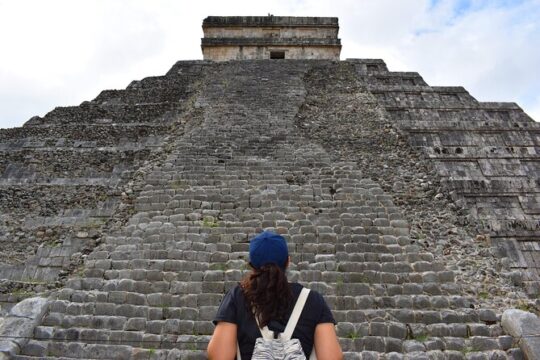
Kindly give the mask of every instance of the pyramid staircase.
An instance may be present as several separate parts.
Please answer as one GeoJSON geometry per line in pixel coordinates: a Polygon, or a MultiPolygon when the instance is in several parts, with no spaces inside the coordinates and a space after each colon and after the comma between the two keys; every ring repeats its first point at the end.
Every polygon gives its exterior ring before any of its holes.
{"type": "MultiPolygon", "coordinates": [[[[386,110],[369,91],[360,71],[366,62],[291,61],[284,60],[219,63],[177,63],[166,76],[132,84],[126,91],[104,92],[93,102],[113,104],[118,109],[129,109],[139,103],[169,103],[167,128],[161,134],[158,151],[144,163],[128,183],[131,195],[115,209],[125,220],[104,226],[101,239],[61,289],[52,293],[46,315],[15,359],[203,359],[213,328],[212,320],[225,291],[235,285],[246,272],[249,238],[263,229],[271,229],[287,237],[292,260],[288,277],[322,293],[336,317],[338,334],[346,359],[519,359],[523,356],[512,337],[505,334],[500,324],[501,308],[477,295],[473,285],[437,253],[431,251],[411,236],[410,223],[391,193],[365,173],[371,170],[330,146],[340,138],[317,139],[302,126],[310,112],[324,112],[325,108],[315,109],[317,97],[307,85],[306,79],[327,72],[328,79],[321,78],[321,86],[334,86],[351,97],[338,96],[325,102],[344,111],[328,121],[339,123],[341,115],[349,120],[350,133],[358,134],[357,143],[365,147],[360,135],[369,127],[360,108],[383,117],[386,110]],[[170,82],[186,73],[194,74],[194,67],[199,75],[187,96],[162,98],[170,82]]],[[[75,111],[74,121],[84,121],[86,111],[75,111]]]]}

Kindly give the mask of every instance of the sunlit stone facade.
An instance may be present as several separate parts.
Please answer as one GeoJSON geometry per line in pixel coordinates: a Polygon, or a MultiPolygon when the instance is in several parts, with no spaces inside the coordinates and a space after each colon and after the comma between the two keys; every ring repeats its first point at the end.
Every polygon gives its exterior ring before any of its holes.
{"type": "Polygon", "coordinates": [[[324,59],[339,60],[341,48],[341,44],[338,35],[339,26],[337,18],[325,17],[284,17],[271,15],[263,17],[219,17],[211,16],[204,19],[203,24],[204,37],[201,45],[204,59],[217,61],[263,59],[324,59]]]}

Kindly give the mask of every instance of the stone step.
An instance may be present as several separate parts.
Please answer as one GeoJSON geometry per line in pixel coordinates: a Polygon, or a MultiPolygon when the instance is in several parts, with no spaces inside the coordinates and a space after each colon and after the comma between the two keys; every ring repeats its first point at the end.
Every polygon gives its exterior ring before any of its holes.
{"type": "MultiPolygon", "coordinates": [[[[135,143],[146,144],[150,147],[155,147],[161,143],[161,138],[171,126],[167,125],[158,126],[145,124],[133,126],[118,126],[113,124],[105,125],[96,125],[88,124],[75,126],[71,125],[62,125],[61,130],[54,127],[32,128],[32,136],[41,137],[45,142],[45,146],[49,141],[53,146],[57,145],[63,148],[68,147],[76,147],[93,148],[97,146],[113,146],[120,143],[126,144],[131,141],[135,143]],[[57,134],[61,131],[63,137],[59,139],[57,134]]],[[[20,147],[21,145],[12,143],[5,146],[8,150],[13,147],[20,147]]],[[[36,144],[36,146],[42,146],[42,144],[36,144]]]]}
{"type": "MultiPolygon", "coordinates": [[[[143,298],[132,293],[123,292],[97,293],[92,294],[97,300],[86,302],[73,302],[65,300],[53,300],[51,306],[51,312],[44,317],[43,325],[68,327],[75,326],[91,327],[96,326],[104,327],[103,322],[112,322],[112,329],[122,329],[123,324],[130,321],[129,318],[142,318],[146,320],[154,320],[173,319],[208,322],[214,315],[218,304],[222,297],[222,293],[197,294],[174,294],[152,293],[143,298]]],[[[450,324],[459,323],[466,324],[482,322],[486,324],[495,324],[498,320],[498,316],[493,310],[483,309],[461,308],[457,306],[450,308],[449,301],[438,300],[448,305],[419,308],[417,304],[409,305],[406,299],[397,296],[380,298],[369,296],[343,297],[328,296],[328,302],[332,306],[335,318],[340,322],[357,324],[361,322],[372,321],[384,321],[381,319],[394,319],[405,324],[434,324],[441,323],[450,324]]],[[[211,324],[204,323],[195,325],[211,329],[211,324]]],[[[490,336],[490,334],[472,331],[476,335],[490,336]]],[[[457,305],[466,301],[456,301],[457,305]]],[[[84,299],[78,292],[79,299],[84,299]]],[[[425,333],[426,329],[418,329],[425,333]]],[[[471,301],[469,306],[475,306],[471,301]]]]}
{"type": "MultiPolygon", "coordinates": [[[[222,297],[216,300],[219,294],[207,294],[206,296],[193,294],[165,296],[154,293],[149,302],[155,306],[125,304],[109,302],[76,303],[57,300],[53,302],[56,313],[52,311],[43,318],[42,326],[60,326],[64,327],[77,326],[98,326],[106,328],[121,329],[124,323],[137,320],[129,320],[141,318],[150,321],[168,319],[174,319],[198,321],[202,321],[204,326],[210,326],[207,322],[211,320],[217,309],[216,305],[222,297]],[[155,303],[160,299],[164,299],[164,304],[155,303]],[[103,325],[108,322],[114,325],[103,325]],[[214,311],[208,314],[204,311],[214,311]],[[120,323],[120,327],[115,326],[120,323]]],[[[108,301],[115,301],[114,297],[121,298],[113,293],[108,301]]]]}
{"type": "MultiPolygon", "coordinates": [[[[134,233],[131,242],[138,242],[137,248],[142,249],[123,254],[118,252],[100,251],[87,260],[98,259],[116,261],[126,261],[140,259],[156,260],[155,262],[167,260],[194,260],[193,251],[200,252],[200,256],[207,259],[214,252],[243,253],[248,251],[247,234],[255,234],[257,227],[250,228],[246,227],[243,233],[234,228],[224,234],[206,233],[168,234],[147,234],[134,233]],[[203,238],[207,240],[207,245],[201,245],[199,241],[203,238]],[[140,239],[140,235],[145,236],[145,240],[140,239]]],[[[294,241],[289,241],[289,249],[295,263],[301,261],[303,254],[321,255],[319,259],[324,260],[322,255],[334,255],[336,260],[344,263],[361,261],[370,262],[397,262],[402,261],[409,262],[428,261],[432,260],[432,256],[425,252],[420,252],[416,245],[399,245],[398,242],[412,242],[409,238],[403,239],[390,235],[384,235],[379,239],[380,235],[366,236],[356,235],[352,240],[357,238],[366,242],[354,243],[350,242],[352,238],[343,238],[342,242],[333,243],[320,241],[325,238],[325,235],[307,234],[300,236],[294,236],[294,241]]],[[[109,244],[116,244],[120,247],[131,246],[127,237],[116,237],[109,244]]],[[[218,254],[222,260],[218,262],[223,262],[227,260],[223,254],[218,254]]],[[[94,267],[94,262],[89,262],[89,267],[94,267]]],[[[431,269],[438,269],[438,263],[431,269]]],[[[416,264],[418,269],[422,264],[416,264]]],[[[103,267],[106,262],[102,262],[103,267]]]]}
{"type": "Polygon", "coordinates": [[[510,161],[516,159],[521,162],[538,159],[539,157],[534,147],[528,146],[499,146],[481,147],[459,146],[453,145],[455,146],[421,146],[421,148],[431,159],[455,161],[465,160],[498,159],[506,159],[510,161]]]}
{"type": "Polygon", "coordinates": [[[505,112],[507,111],[522,110],[513,103],[496,103],[496,104],[480,102],[434,102],[417,99],[413,100],[398,100],[393,98],[393,94],[389,93],[387,97],[386,92],[380,92],[377,97],[377,101],[389,111],[397,111],[414,110],[418,111],[422,110],[433,111],[473,111],[477,110],[490,111],[500,111],[505,112]]]}
{"type": "MultiPolygon", "coordinates": [[[[358,281],[373,283],[379,283],[384,282],[390,284],[419,283],[417,284],[435,282],[446,283],[454,281],[454,271],[438,270],[425,262],[414,263],[413,268],[408,264],[387,262],[381,265],[374,262],[372,268],[369,264],[354,262],[339,262],[330,254],[319,255],[308,253],[306,254],[291,254],[292,259],[296,265],[291,267],[291,276],[296,279],[305,277],[314,278],[313,273],[304,272],[297,275],[294,271],[311,270],[325,271],[325,276],[330,278],[353,279],[348,274],[354,274],[358,281]]],[[[86,289],[93,286],[106,287],[111,283],[106,280],[125,276],[129,280],[131,275],[137,279],[146,273],[131,270],[146,269],[167,272],[197,271],[204,275],[209,270],[213,270],[211,275],[217,278],[217,272],[221,271],[220,277],[228,270],[245,268],[247,256],[247,252],[232,254],[214,254],[194,251],[184,255],[184,260],[153,260],[145,259],[123,260],[103,260],[89,261],[89,271],[85,274],[86,278],[70,280],[70,287],[82,287],[86,289]],[[210,265],[211,262],[220,265],[210,265]],[[98,277],[88,278],[92,275],[98,277]]],[[[151,276],[160,276],[153,272],[151,276]]]]}
{"type": "MultiPolygon", "coordinates": [[[[371,271],[358,272],[348,277],[358,280],[356,284],[344,284],[339,282],[322,286],[323,282],[306,282],[307,287],[314,288],[326,295],[338,294],[343,295],[355,295],[359,289],[365,289],[361,294],[365,294],[370,285],[385,284],[392,285],[385,293],[401,294],[406,293],[408,287],[417,286],[430,295],[455,294],[456,291],[460,291],[460,287],[454,283],[454,275],[452,271],[431,272],[407,274],[399,274],[371,271]]],[[[183,294],[186,282],[173,280],[167,281],[141,281],[124,278],[108,280],[101,278],[86,278],[75,278],[68,280],[66,285],[74,290],[121,291],[130,291],[140,294],[145,294],[161,292],[165,289],[173,294],[183,294]]],[[[199,281],[192,281],[188,283],[191,289],[205,293],[222,292],[230,287],[230,283],[234,284],[241,275],[240,270],[229,272],[232,281],[203,281],[203,272],[209,268],[208,264],[189,262],[176,262],[169,270],[172,274],[176,271],[189,271],[194,272],[194,276],[200,277],[199,281]]],[[[306,267],[319,269],[335,268],[335,264],[320,263],[310,266],[306,261],[306,267]]],[[[173,274],[168,276],[174,278],[173,274]]]]}
{"type": "Polygon", "coordinates": [[[504,121],[499,121],[490,119],[476,122],[466,121],[449,121],[445,119],[441,119],[441,123],[439,124],[433,121],[402,119],[400,121],[400,128],[412,132],[423,132],[440,134],[442,132],[475,132],[482,133],[495,132],[499,133],[510,132],[520,132],[527,131],[536,132],[540,131],[540,124],[536,123],[531,123],[524,120],[512,122],[504,121]]]}
{"type": "MultiPolygon", "coordinates": [[[[290,241],[288,246],[293,260],[291,270],[304,270],[303,260],[307,257],[314,263],[321,262],[335,261],[339,272],[362,272],[368,270],[401,273],[420,273],[432,271],[444,271],[444,263],[437,261],[430,263],[434,255],[423,252],[415,252],[416,245],[401,246],[397,245],[365,244],[343,243],[339,244],[325,243],[298,243],[290,241]]],[[[218,241],[210,241],[206,244],[197,242],[177,241],[175,245],[169,245],[163,246],[165,240],[145,243],[141,242],[136,246],[142,250],[131,250],[124,253],[120,251],[103,251],[95,252],[87,261],[87,268],[107,270],[137,269],[147,267],[160,270],[183,267],[186,261],[198,260],[214,263],[226,263],[230,260],[244,259],[248,249],[248,244],[245,240],[246,235],[239,233],[230,233],[217,236],[218,241]]],[[[124,241],[118,241],[119,247],[133,245],[121,245],[124,241]]],[[[211,235],[206,239],[212,239],[211,235]]]]}
{"type": "MultiPolygon", "coordinates": [[[[130,261],[119,261],[103,260],[89,261],[89,265],[81,274],[85,277],[109,280],[116,279],[148,280],[152,281],[165,280],[186,279],[186,274],[196,271],[196,279],[236,279],[246,268],[247,251],[240,253],[210,253],[204,258],[197,252],[190,253],[184,260],[166,260],[158,262],[145,259],[137,259],[130,261]],[[192,261],[206,261],[206,265],[193,265],[192,261]]],[[[373,269],[366,267],[356,271],[348,271],[344,270],[347,263],[336,263],[333,255],[325,254],[302,253],[292,256],[293,263],[288,271],[289,277],[294,280],[303,281],[322,280],[326,282],[367,283],[377,283],[377,279],[382,279],[392,284],[392,279],[399,280],[401,284],[406,284],[405,280],[409,279],[410,283],[431,282],[437,279],[443,281],[440,283],[451,282],[454,277],[453,272],[445,270],[437,271],[429,270],[414,272],[402,272],[398,266],[394,267],[394,272],[385,272],[373,270],[380,267],[380,263],[374,263],[373,269]]],[[[419,267],[427,266],[424,262],[419,262],[414,266],[419,267]]],[[[355,262],[350,264],[356,266],[362,266],[365,264],[355,262]]],[[[393,262],[386,262],[389,268],[393,266],[393,262]]]]}
{"type": "Polygon", "coordinates": [[[440,99],[444,100],[456,97],[471,97],[467,90],[460,86],[442,86],[414,85],[412,86],[408,84],[385,84],[380,81],[381,77],[369,77],[364,79],[368,81],[367,88],[372,92],[376,93],[381,92],[403,93],[408,94],[421,94],[426,97],[431,97],[436,100],[440,99]]]}
{"type": "Polygon", "coordinates": [[[206,359],[205,351],[209,337],[200,337],[187,335],[179,336],[174,338],[162,339],[159,335],[147,334],[142,341],[143,347],[136,347],[107,341],[95,343],[90,343],[74,341],[44,341],[32,340],[25,346],[22,352],[21,359],[38,357],[48,359],[118,359],[118,360],[158,358],[177,359],[206,359]],[[165,346],[164,350],[158,349],[165,346]],[[69,354],[67,358],[65,354],[69,354]]]}
{"type": "Polygon", "coordinates": [[[500,325],[487,325],[484,323],[434,323],[427,324],[415,323],[405,323],[388,321],[384,322],[380,321],[374,321],[372,322],[339,322],[336,327],[338,336],[346,338],[372,336],[381,336],[398,338],[402,340],[411,339],[419,341],[435,337],[450,338],[448,337],[461,338],[468,340],[496,338],[507,343],[505,350],[512,345],[512,337],[507,335],[502,335],[502,329],[500,325]]]}
{"type": "MultiPolygon", "coordinates": [[[[389,348],[380,345],[389,343],[395,350],[407,352],[434,350],[498,350],[507,350],[512,347],[513,339],[509,336],[501,335],[502,329],[497,325],[488,326],[481,323],[451,324],[431,324],[427,325],[415,324],[406,325],[398,322],[376,322],[338,323],[337,331],[346,350],[375,350],[381,352],[389,352],[389,348]],[[394,348],[399,344],[403,344],[403,349],[394,348]],[[398,339],[399,343],[390,339],[398,339]]],[[[80,340],[89,343],[118,343],[134,346],[144,346],[145,340],[155,334],[154,340],[164,338],[165,334],[180,335],[185,332],[197,332],[205,327],[196,326],[202,322],[172,319],[147,321],[143,318],[101,317],[89,316],[68,316],[63,319],[65,323],[64,329],[47,326],[40,326],[35,329],[35,340],[41,341],[50,340],[55,342],[62,341],[75,341],[80,340]],[[78,324],[91,325],[98,328],[77,328],[78,324]]],[[[214,327],[207,321],[206,331],[210,334],[214,327]]],[[[40,346],[29,346],[35,350],[40,346]]]]}
{"type": "MultiPolygon", "coordinates": [[[[139,260],[145,259],[182,260],[193,260],[193,251],[210,254],[210,262],[216,262],[218,257],[224,263],[230,260],[229,255],[236,252],[244,253],[248,251],[247,245],[239,243],[232,244],[225,242],[209,243],[178,241],[173,245],[156,243],[150,249],[148,244],[140,243],[136,245],[119,245],[118,250],[101,252],[102,255],[95,255],[87,258],[87,268],[112,269],[112,261],[139,260]],[[121,249],[122,246],[130,247],[131,249],[121,249]],[[100,260],[99,265],[94,262],[100,260]],[[233,252],[232,245],[236,246],[233,252]]],[[[419,271],[442,271],[445,263],[438,261],[433,261],[432,253],[384,254],[373,252],[368,252],[368,247],[360,247],[354,243],[345,243],[337,244],[323,243],[317,244],[307,243],[303,244],[289,243],[298,253],[291,253],[297,257],[307,253],[314,254],[316,261],[337,260],[346,267],[349,262],[354,262],[365,269],[378,270],[385,266],[392,266],[387,263],[396,264],[401,263],[419,271]]]]}
{"type": "Polygon", "coordinates": [[[505,354],[508,349],[512,348],[512,340],[507,337],[503,337],[496,339],[481,337],[473,337],[469,339],[455,338],[450,337],[446,338],[440,338],[436,337],[418,340],[404,340],[386,336],[360,336],[354,339],[355,333],[346,338],[341,338],[340,341],[343,351],[354,351],[358,352],[363,351],[372,351],[378,353],[415,353],[417,352],[424,353],[435,350],[443,352],[454,351],[462,355],[466,355],[467,353],[478,352],[482,354],[505,354]]]}
{"type": "Polygon", "coordinates": [[[104,126],[108,125],[121,126],[132,126],[138,123],[148,123],[148,126],[159,126],[172,122],[168,116],[161,116],[167,112],[177,109],[178,105],[173,103],[156,100],[149,103],[102,105],[88,103],[82,106],[66,107],[59,107],[50,112],[42,119],[33,119],[28,125],[37,129],[41,126],[65,126],[72,127],[80,125],[88,125],[93,124],[104,126]],[[149,118],[153,121],[148,122],[149,118]]]}
{"type": "MultiPolygon", "coordinates": [[[[209,218],[199,222],[194,222],[195,226],[175,226],[170,223],[158,224],[152,229],[146,226],[130,225],[131,229],[126,232],[132,236],[120,236],[108,237],[109,246],[117,246],[118,250],[111,248],[106,251],[98,251],[88,259],[106,259],[119,260],[146,257],[150,259],[181,259],[190,251],[215,252],[219,246],[225,251],[246,251],[249,235],[255,234],[257,229],[262,228],[257,224],[245,223],[252,226],[238,227],[219,227],[209,218]],[[197,227],[202,222],[208,222],[207,226],[197,227]],[[125,250],[125,254],[120,253],[125,250]]],[[[399,261],[400,256],[405,261],[431,260],[430,254],[422,251],[415,245],[410,237],[402,235],[399,236],[375,233],[354,235],[350,232],[365,232],[364,228],[358,227],[337,226],[333,228],[346,234],[325,233],[320,231],[314,232],[294,233],[301,231],[302,227],[293,227],[288,229],[283,223],[269,221],[273,226],[264,226],[282,232],[288,231],[294,235],[285,236],[289,241],[289,249],[294,256],[296,252],[305,252],[325,254],[335,253],[339,261],[357,261],[362,257],[367,261],[399,261]]]]}
{"type": "MultiPolygon", "coordinates": [[[[398,287],[390,285],[383,291],[378,287],[374,287],[369,284],[347,284],[356,288],[357,294],[353,295],[340,294],[336,295],[327,295],[325,300],[337,310],[352,309],[378,309],[389,308],[419,310],[450,309],[456,310],[461,309],[471,309],[477,306],[478,301],[475,297],[456,295],[429,295],[423,294],[424,287],[414,284],[407,284],[398,287]],[[380,293],[375,296],[371,293],[380,293]]],[[[51,301],[52,310],[59,312],[67,307],[70,302],[81,304],[91,302],[116,302],[112,299],[119,299],[116,294],[109,296],[107,291],[85,291],[66,288],[59,293],[58,300],[51,301]]],[[[160,304],[167,306],[187,299],[182,295],[175,295],[167,292],[147,293],[144,303],[150,306],[156,306],[160,304]]],[[[217,303],[222,299],[222,294],[194,294],[189,299],[200,305],[209,305],[217,303]]],[[[241,277],[239,271],[228,271],[224,277],[237,282],[241,277]],[[231,274],[238,274],[236,277],[231,274]]],[[[340,282],[333,284],[331,279],[323,277],[323,281],[338,288],[342,286],[340,282]]],[[[185,271],[182,277],[186,282],[190,282],[191,273],[185,271]]]]}
{"type": "Polygon", "coordinates": [[[412,88],[419,87],[423,88],[427,86],[427,85],[423,79],[418,73],[414,72],[387,72],[374,75],[367,77],[363,77],[363,80],[372,86],[397,86],[405,88],[412,88]]]}
{"type": "Polygon", "coordinates": [[[457,360],[476,359],[487,360],[494,359],[509,360],[522,359],[523,355],[519,349],[512,349],[506,352],[498,350],[484,352],[468,351],[470,350],[460,351],[450,350],[446,351],[436,350],[431,350],[423,352],[416,351],[404,354],[397,353],[395,352],[386,354],[370,351],[344,352],[344,360],[372,360],[376,359],[383,360],[430,360],[434,359],[449,360],[457,360]]]}
{"type": "MultiPolygon", "coordinates": [[[[17,357],[22,359],[36,357],[73,359],[77,358],[96,359],[110,358],[121,359],[144,359],[155,356],[164,355],[168,358],[198,358],[205,355],[204,351],[209,337],[181,336],[164,336],[149,334],[145,336],[135,333],[131,335],[127,332],[111,332],[110,334],[102,334],[101,340],[96,339],[92,342],[81,342],[74,339],[66,341],[60,337],[54,341],[31,340],[23,349],[23,355],[17,357]],[[63,357],[64,353],[70,353],[69,357],[63,357]],[[155,350],[158,345],[161,349],[155,350]],[[110,337],[105,340],[105,335],[110,337]]],[[[494,339],[479,337],[473,337],[469,339],[446,337],[421,338],[413,340],[404,340],[382,336],[368,336],[358,337],[353,333],[347,337],[339,339],[346,359],[370,359],[374,357],[381,359],[431,359],[434,355],[438,359],[511,359],[520,353],[518,349],[512,348],[512,341],[505,337],[494,339]]],[[[74,329],[69,335],[73,338],[86,333],[79,333],[74,329]]]]}
{"type": "MultiPolygon", "coordinates": [[[[368,294],[366,295],[329,295],[325,297],[328,303],[337,310],[341,310],[360,309],[364,310],[385,309],[398,309],[419,310],[438,310],[442,311],[451,310],[455,310],[472,309],[477,306],[477,299],[470,297],[466,297],[459,295],[427,295],[423,294],[415,295],[398,294],[392,295],[374,295],[368,294]]],[[[421,286],[413,290],[420,290],[421,286]]]]}
{"type": "MultiPolygon", "coordinates": [[[[138,308],[141,316],[131,317],[112,315],[62,315],[58,313],[51,313],[45,318],[41,327],[36,328],[36,337],[57,338],[53,335],[61,329],[81,328],[88,329],[90,333],[95,330],[134,331],[154,333],[190,334],[195,333],[211,335],[214,327],[210,319],[200,319],[202,315],[198,308],[149,308],[146,317],[144,309],[138,308]]],[[[479,321],[480,315],[447,310],[444,312],[448,318],[452,316],[452,321],[442,322],[436,311],[414,312],[410,315],[419,318],[416,322],[398,323],[400,328],[404,329],[406,335],[396,337],[403,338],[413,335],[419,337],[438,336],[445,337],[450,336],[467,338],[473,336],[493,337],[502,336],[502,330],[499,325],[486,325],[486,323],[475,323],[471,321],[479,321]]],[[[388,336],[392,321],[382,322],[382,318],[376,318],[382,315],[392,316],[398,312],[389,310],[366,311],[350,310],[345,313],[341,311],[337,311],[338,333],[346,338],[351,332],[364,334],[361,336],[374,335],[388,336]],[[373,317],[374,321],[367,323],[368,317],[373,317]],[[368,331],[370,326],[379,329],[368,331]]],[[[126,307],[117,307],[117,311],[125,313],[130,310],[126,307]]],[[[207,306],[203,306],[205,311],[214,310],[207,306]]],[[[102,303],[101,307],[105,313],[106,307],[102,303]]],[[[114,308],[110,308],[107,312],[112,312],[114,308]]],[[[398,316],[395,320],[402,320],[398,316]]]]}

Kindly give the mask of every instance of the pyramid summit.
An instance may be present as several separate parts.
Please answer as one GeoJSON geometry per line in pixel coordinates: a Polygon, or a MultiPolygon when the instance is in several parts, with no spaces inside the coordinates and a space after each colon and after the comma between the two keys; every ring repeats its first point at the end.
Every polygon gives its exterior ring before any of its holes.
{"type": "Polygon", "coordinates": [[[224,17],[210,16],[204,19],[203,26],[204,38],[200,41],[204,59],[216,61],[266,59],[322,59],[339,60],[341,48],[341,42],[337,37],[339,28],[337,17],[293,17],[268,15],[270,16],[234,17],[224,17]]]}
{"type": "MultiPolygon", "coordinates": [[[[535,335],[539,319],[529,311],[536,311],[539,288],[538,271],[540,196],[539,167],[540,127],[515,103],[481,103],[461,87],[429,86],[417,72],[390,72],[383,60],[324,58],[291,58],[286,54],[301,53],[300,34],[283,39],[264,36],[253,54],[265,54],[263,58],[223,59],[216,49],[214,59],[176,62],[166,74],[132,82],[125,90],[104,90],[94,99],[77,106],[56,108],[43,117],[32,117],[23,127],[0,130],[0,297],[3,318],[0,328],[0,352],[15,359],[202,359],[214,327],[211,321],[225,292],[238,283],[246,271],[250,239],[262,230],[273,230],[287,238],[291,260],[288,277],[324,295],[337,321],[336,331],[347,359],[538,359],[535,335]],[[272,58],[272,51],[285,51],[284,59],[272,58]]],[[[332,30],[331,49],[337,50],[337,18],[240,17],[208,18],[203,23],[209,33],[247,27],[254,33],[257,24],[283,35],[282,28],[301,27],[303,19],[310,32],[332,30]]],[[[231,35],[208,36],[217,47],[230,45],[237,57],[244,37],[232,46],[231,35]]]]}

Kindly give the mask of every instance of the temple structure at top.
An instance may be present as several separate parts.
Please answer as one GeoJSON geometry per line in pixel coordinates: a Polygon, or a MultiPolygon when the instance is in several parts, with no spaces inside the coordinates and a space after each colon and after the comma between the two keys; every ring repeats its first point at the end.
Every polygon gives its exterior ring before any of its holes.
{"type": "Polygon", "coordinates": [[[210,16],[203,20],[203,26],[204,37],[201,44],[204,60],[222,61],[233,60],[272,59],[323,59],[340,60],[341,43],[338,37],[338,18],[332,17],[285,17],[268,15],[270,16],[238,17],[224,17],[210,16]]]}

